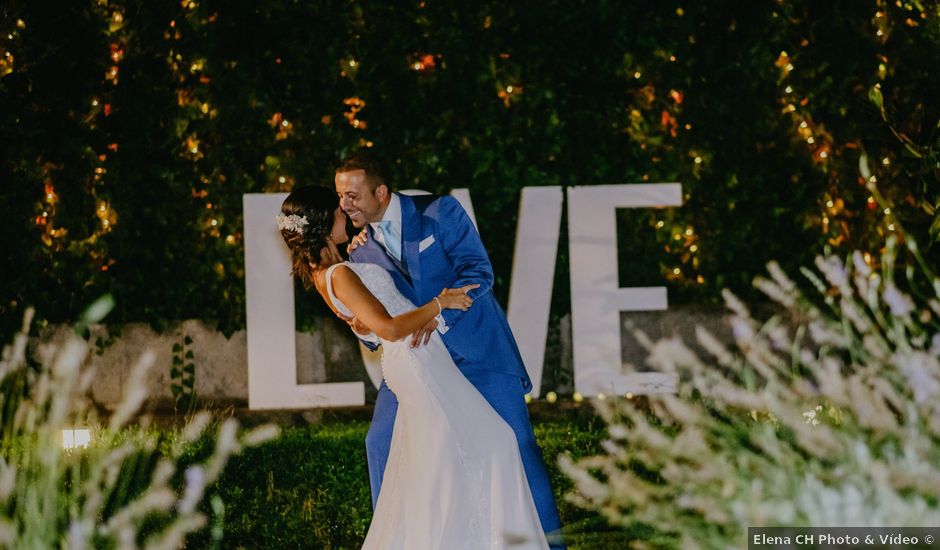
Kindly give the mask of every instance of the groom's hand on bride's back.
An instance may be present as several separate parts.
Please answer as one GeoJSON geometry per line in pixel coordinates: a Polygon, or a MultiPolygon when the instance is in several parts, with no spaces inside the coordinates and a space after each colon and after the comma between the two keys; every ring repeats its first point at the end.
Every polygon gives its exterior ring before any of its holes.
{"type": "Polygon", "coordinates": [[[421,329],[412,335],[411,346],[413,348],[423,345],[427,345],[428,344],[433,333],[438,327],[438,321],[436,317],[430,321],[421,329]]]}
{"type": "Polygon", "coordinates": [[[364,227],[357,235],[353,236],[346,250],[348,255],[360,246],[366,245],[367,239],[367,232],[364,227]]]}
{"type": "Polygon", "coordinates": [[[361,335],[368,335],[373,332],[356,317],[347,316],[339,312],[335,312],[338,317],[346,322],[356,334],[361,335]]]}

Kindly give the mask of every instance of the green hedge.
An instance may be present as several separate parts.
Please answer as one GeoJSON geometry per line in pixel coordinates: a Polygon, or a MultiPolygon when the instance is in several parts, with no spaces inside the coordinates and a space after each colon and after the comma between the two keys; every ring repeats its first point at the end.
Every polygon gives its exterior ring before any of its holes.
{"type": "MultiPolygon", "coordinates": [[[[360,421],[287,428],[280,437],[231,460],[218,484],[211,490],[221,496],[225,504],[223,548],[269,549],[303,548],[350,549],[360,547],[371,517],[371,503],[364,442],[368,424],[360,421]]],[[[629,529],[612,528],[597,515],[574,507],[563,498],[572,488],[572,483],[557,470],[557,455],[567,452],[576,457],[598,454],[605,433],[601,422],[553,421],[535,424],[536,434],[545,456],[566,534],[572,549],[582,549],[619,547],[633,537],[650,535],[640,527],[629,529]]],[[[208,532],[189,541],[197,547],[210,545],[208,532]]]]}
{"type": "MultiPolygon", "coordinates": [[[[835,1],[752,2],[590,1],[503,2],[336,0],[317,1],[121,0],[56,3],[12,0],[0,12],[0,211],[1,329],[9,331],[29,303],[50,320],[72,319],[89,297],[111,292],[119,302],[111,322],[146,320],[158,326],[185,318],[217,319],[225,332],[244,327],[242,193],[289,190],[294,184],[327,183],[340,156],[370,142],[390,165],[393,185],[439,191],[469,186],[483,237],[495,264],[498,296],[506,299],[519,193],[523,186],[679,181],[687,198],[683,208],[620,215],[622,283],[642,285],[666,279],[672,302],[714,301],[724,285],[747,294],[751,279],[773,257],[792,272],[822,247],[877,249],[889,222],[902,222],[917,236],[927,235],[939,197],[936,183],[938,7],[930,3],[835,1]],[[894,212],[887,221],[858,180],[858,158],[866,150],[894,212]],[[877,83],[889,126],[869,96],[877,83]]],[[[562,239],[552,315],[567,312],[567,251],[562,239]]],[[[301,301],[301,324],[319,311],[316,300],[301,301]]]]}

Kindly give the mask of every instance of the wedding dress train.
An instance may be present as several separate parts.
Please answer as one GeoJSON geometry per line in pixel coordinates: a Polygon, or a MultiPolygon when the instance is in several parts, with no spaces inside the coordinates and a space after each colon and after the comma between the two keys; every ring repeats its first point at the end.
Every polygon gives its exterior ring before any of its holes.
{"type": "MultiPolygon", "coordinates": [[[[409,339],[393,342],[383,340],[382,372],[387,384],[399,401],[389,456],[380,493],[363,548],[371,550],[487,550],[508,549],[531,550],[548,548],[526,478],[514,432],[456,367],[439,334],[435,332],[427,345],[411,348],[409,339]]],[[[416,307],[400,294],[389,274],[376,264],[334,264],[326,273],[327,291],[335,307],[344,314],[352,314],[333,294],[331,279],[334,270],[340,265],[350,268],[393,317],[416,307]]]]}

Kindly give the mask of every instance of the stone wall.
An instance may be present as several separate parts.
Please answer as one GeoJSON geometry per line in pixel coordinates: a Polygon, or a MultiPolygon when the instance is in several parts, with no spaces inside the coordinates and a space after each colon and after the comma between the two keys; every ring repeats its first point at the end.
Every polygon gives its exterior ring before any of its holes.
{"type": "MultiPolygon", "coordinates": [[[[91,390],[95,403],[105,409],[112,409],[120,400],[122,389],[135,362],[146,349],[155,353],[156,360],[147,380],[150,396],[146,407],[151,410],[172,408],[171,377],[174,344],[181,343],[186,336],[193,338],[190,348],[194,354],[196,395],[202,404],[247,406],[248,386],[246,331],[239,331],[228,338],[201,320],[188,320],[163,333],[158,333],[145,324],[129,324],[112,333],[106,326],[94,327],[90,341],[111,340],[90,356],[89,362],[97,371],[91,390]]],[[[357,342],[343,322],[333,318],[318,319],[312,332],[297,332],[296,339],[298,372],[296,381],[303,383],[361,381],[365,382],[367,402],[375,398],[375,389],[364,368],[357,342]]],[[[723,320],[724,312],[720,307],[677,306],[662,312],[623,313],[622,356],[626,369],[647,370],[644,351],[636,342],[629,326],[642,330],[653,339],[676,334],[693,344],[695,325],[702,325],[726,340],[731,336],[723,320]]],[[[570,320],[566,315],[550,328],[543,379],[543,393],[553,390],[561,394],[573,393],[570,320]]],[[[55,347],[72,329],[61,325],[43,330],[33,348],[34,355],[40,360],[48,359],[55,347]]]]}

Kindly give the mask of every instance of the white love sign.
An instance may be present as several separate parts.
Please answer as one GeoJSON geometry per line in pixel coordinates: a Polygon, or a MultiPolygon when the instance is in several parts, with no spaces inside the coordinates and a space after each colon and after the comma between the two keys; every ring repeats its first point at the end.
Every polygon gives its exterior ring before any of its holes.
{"type": "Polygon", "coordinates": [[[247,194],[243,196],[244,220],[247,326],[248,388],[250,409],[281,409],[364,405],[365,401],[364,384],[360,382],[297,384],[295,328],[294,284],[290,273],[291,267],[290,254],[274,222],[287,193],[272,194],[247,194]]]}
{"type": "MultiPolygon", "coordinates": [[[[677,183],[570,187],[567,192],[575,390],[586,396],[675,392],[675,379],[672,375],[650,372],[624,372],[621,359],[620,312],[667,309],[666,287],[619,288],[617,272],[616,209],[621,208],[643,208],[681,206],[681,185],[677,183]]],[[[245,194],[244,199],[249,387],[249,408],[292,408],[360,405],[365,402],[362,382],[311,384],[296,384],[294,299],[289,254],[273,221],[286,194],[245,194]]],[[[534,387],[533,394],[538,397],[542,376],[554,273],[564,195],[561,186],[523,188],[521,198],[507,316],[534,387]]],[[[363,348],[363,360],[374,384],[380,383],[379,356],[363,348]]],[[[453,193],[476,225],[470,195],[467,189],[455,189],[453,193]]],[[[408,190],[407,194],[424,193],[419,190],[408,190]]]]}
{"type": "Polygon", "coordinates": [[[616,209],[621,208],[644,208],[682,205],[681,184],[652,184],[606,185],[568,188],[569,249],[575,389],[585,395],[622,395],[627,393],[644,394],[676,391],[674,376],[654,372],[624,373],[621,358],[621,312],[660,310],[668,309],[666,287],[646,287],[620,288],[618,284],[616,226],[616,209]]]}

